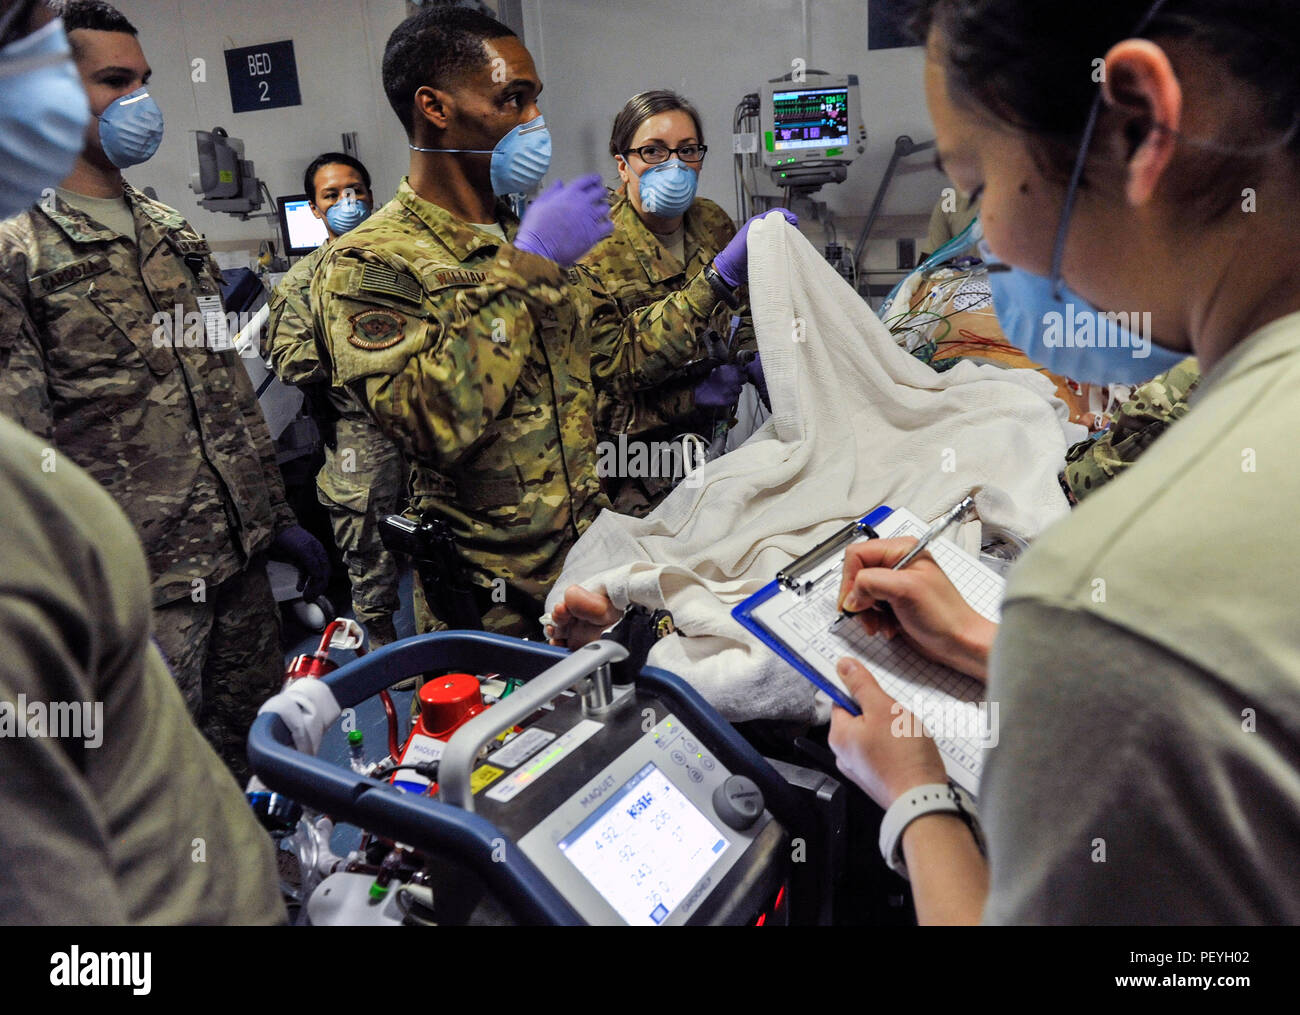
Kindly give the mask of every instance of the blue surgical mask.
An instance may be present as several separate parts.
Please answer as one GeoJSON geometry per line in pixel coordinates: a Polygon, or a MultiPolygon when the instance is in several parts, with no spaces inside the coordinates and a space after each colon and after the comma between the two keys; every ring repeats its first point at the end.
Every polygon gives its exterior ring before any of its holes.
{"type": "Polygon", "coordinates": [[[358,199],[350,188],[345,190],[342,198],[327,210],[325,216],[327,224],[334,235],[339,236],[353,229],[368,217],[371,211],[369,204],[363,200],[358,199]]]}
{"type": "Polygon", "coordinates": [[[539,117],[527,123],[518,125],[505,135],[494,148],[491,161],[491,180],[494,193],[499,196],[530,193],[538,186],[549,168],[552,152],[551,136],[543,118],[539,117]]]}
{"type": "Polygon", "coordinates": [[[7,218],[26,209],[39,199],[46,188],[56,186],[67,177],[84,145],[84,135],[91,113],[61,20],[54,20],[37,31],[0,49],[0,218],[7,218]]]}
{"type": "Polygon", "coordinates": [[[490,169],[493,192],[498,196],[532,193],[549,169],[552,153],[551,135],[541,115],[532,120],[518,125],[504,135],[491,150],[463,149],[439,149],[418,147],[408,142],[408,147],[418,152],[438,152],[488,154],[492,155],[490,169]]]}
{"type": "Polygon", "coordinates": [[[144,86],[112,102],[99,117],[99,135],[104,154],[119,170],[145,162],[156,153],[163,135],[163,119],[161,111],[144,86]]]}
{"type": "Polygon", "coordinates": [[[1007,341],[1024,351],[1029,358],[1053,373],[1083,383],[1138,385],[1176,366],[1189,355],[1164,349],[1152,342],[1150,313],[1103,313],[1062,284],[1059,299],[1052,279],[999,263],[979,234],[981,254],[990,265],[989,279],[994,309],[1007,341]]]}
{"type": "Polygon", "coordinates": [[[699,174],[676,158],[665,163],[647,168],[639,178],[639,191],[642,210],[651,214],[666,218],[674,218],[685,213],[693,203],[698,183],[699,174]]]}

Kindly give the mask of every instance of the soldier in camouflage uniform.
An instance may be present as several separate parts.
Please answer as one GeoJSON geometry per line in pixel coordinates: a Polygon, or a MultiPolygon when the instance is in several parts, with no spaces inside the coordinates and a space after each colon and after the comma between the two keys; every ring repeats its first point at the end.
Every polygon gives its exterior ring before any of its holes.
{"type": "MultiPolygon", "coordinates": [[[[230,344],[215,264],[206,243],[176,211],[132,189],[105,154],[93,119],[86,146],[70,178],[48,201],[0,225],[0,409],[79,464],[111,493],[135,526],[150,564],[155,635],[197,723],[238,778],[248,773],[243,744],[259,704],[278,689],[284,676],[276,609],[261,560],[272,544],[304,537],[325,553],[297,524],[287,505],[273,447],[246,370],[230,344]],[[116,191],[120,198],[85,197],[116,191]]],[[[140,87],[149,70],[129,22],[97,6],[89,26],[64,15],[92,110],[98,116],[112,101],[140,87]],[[128,68],[109,83],[99,81],[103,67],[128,68]]]]}
{"type": "Polygon", "coordinates": [[[331,387],[329,372],[323,364],[310,310],[310,282],[328,247],[338,235],[327,216],[346,188],[354,189],[357,200],[371,202],[370,181],[363,165],[345,154],[326,153],[309,165],[304,182],[315,213],[325,221],[331,239],[297,263],[282,280],[270,300],[269,355],[273,369],[284,383],[302,387],[317,410],[325,446],[325,462],[317,477],[317,497],[330,516],[336,542],[349,571],[355,616],[367,629],[372,649],[397,640],[393,617],[399,608],[400,562],[381,542],[379,524],[384,515],[401,512],[406,507],[408,470],[397,446],[379,430],[370,414],[349,389],[331,387]]]}
{"type": "MultiPolygon", "coordinates": [[[[673,92],[657,90],[634,95],[615,120],[609,148],[624,183],[611,198],[614,233],[595,247],[581,262],[626,315],[675,295],[692,279],[697,278],[737,232],[726,212],[708,199],[696,198],[683,214],[667,217],[651,214],[640,203],[639,176],[650,164],[642,156],[652,142],[665,150],[703,144],[703,134],[695,108],[673,92]]],[[[596,438],[616,446],[623,434],[627,460],[660,463],[664,457],[658,450],[680,441],[682,434],[693,433],[712,441],[719,411],[696,406],[695,389],[717,363],[703,358],[668,381],[621,398],[606,389],[597,393],[596,438]],[[636,444],[646,445],[639,454],[636,444]]],[[[650,476],[602,475],[602,483],[616,511],[641,517],[655,507],[681,478],[657,467],[650,476]]],[[[753,331],[745,310],[720,305],[705,326],[729,344],[733,353],[754,348],[753,331]]],[[[697,159],[683,159],[683,164],[698,173],[704,153],[700,151],[697,159]]]]}
{"type": "Polygon", "coordinates": [[[1113,420],[1109,428],[1096,438],[1077,444],[1068,451],[1065,479],[1069,492],[1077,503],[1125,470],[1173,423],[1189,412],[1189,399],[1199,382],[1201,376],[1196,357],[1190,357],[1169,371],[1138,387],[1113,420]]]}
{"type": "MultiPolygon", "coordinates": [[[[696,279],[675,299],[622,318],[614,304],[579,272],[513,243],[521,225],[503,202],[493,202],[487,157],[445,150],[488,150],[513,128],[535,121],[539,83],[528,52],[507,27],[463,9],[435,8],[416,14],[392,33],[384,58],[384,87],[413,144],[411,171],[393,201],[331,245],[314,277],[311,296],[317,330],[327,341],[333,383],[359,394],[383,430],[399,442],[413,466],[413,509],[449,523],[486,629],[513,634],[540,634],[536,617],[571,545],[607,503],[596,475],[593,384],[625,390],[663,381],[695,353],[701,327],[721,301],[707,280],[696,279]],[[454,104],[441,85],[454,74],[458,98],[454,104]]],[[[551,233],[560,243],[584,226],[582,255],[597,239],[591,218],[551,233]]],[[[590,203],[587,180],[553,198],[590,203]]],[[[426,631],[438,623],[417,595],[417,626],[426,631]]],[[[593,217],[597,209],[576,202],[571,207],[593,217]]],[[[531,222],[545,203],[541,198],[528,214],[531,222]]],[[[592,179],[598,204],[605,191],[592,179]]]]}

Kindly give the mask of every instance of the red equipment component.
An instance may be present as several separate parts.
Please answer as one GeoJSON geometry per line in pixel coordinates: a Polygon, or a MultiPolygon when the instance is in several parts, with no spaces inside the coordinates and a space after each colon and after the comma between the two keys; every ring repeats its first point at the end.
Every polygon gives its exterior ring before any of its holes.
{"type": "MultiPolygon", "coordinates": [[[[319,678],[333,672],[339,665],[329,659],[329,651],[332,641],[339,629],[349,626],[349,621],[335,619],[325,627],[318,648],[314,653],[294,657],[286,668],[285,684],[301,678],[319,678]]],[[[388,745],[390,756],[396,759],[399,753],[397,713],[390,695],[386,689],[379,694],[387,717],[388,733],[388,745]]],[[[358,658],[366,654],[366,649],[358,644],[355,651],[358,658]]]]}
{"type": "Polygon", "coordinates": [[[329,652],[330,642],[339,628],[345,626],[345,622],[337,619],[328,624],[324,630],[320,643],[316,651],[309,655],[301,655],[293,658],[286,670],[286,684],[294,680],[307,677],[318,678],[337,669],[337,664],[329,661],[329,652]]]}
{"type": "Polygon", "coordinates": [[[418,693],[420,713],[415,730],[445,741],[463,724],[487,708],[483,702],[478,679],[473,675],[462,673],[452,673],[426,682],[418,693]]]}
{"type": "MultiPolygon", "coordinates": [[[[412,728],[410,737],[402,750],[400,760],[402,764],[428,763],[441,757],[442,746],[460,727],[489,707],[483,701],[478,679],[471,674],[451,673],[428,681],[421,688],[417,697],[420,713],[412,728]]],[[[416,772],[408,769],[395,772],[392,778],[393,784],[405,784],[404,788],[432,793],[437,793],[437,784],[416,772]]]]}

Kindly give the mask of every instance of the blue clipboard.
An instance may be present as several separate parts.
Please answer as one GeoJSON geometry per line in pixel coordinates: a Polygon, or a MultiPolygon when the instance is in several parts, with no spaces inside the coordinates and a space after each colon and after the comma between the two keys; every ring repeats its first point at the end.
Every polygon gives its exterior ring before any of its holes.
{"type": "Polygon", "coordinates": [[[800,573],[825,561],[829,555],[841,551],[853,542],[877,537],[875,528],[891,515],[894,509],[887,506],[880,506],[856,522],[851,524],[781,571],[774,580],[752,596],[732,609],[732,617],[817,687],[829,695],[834,702],[854,715],[861,715],[860,707],[840,689],[829,682],[783,641],[774,635],[752,616],[753,611],[784,589],[790,589],[800,573]]]}

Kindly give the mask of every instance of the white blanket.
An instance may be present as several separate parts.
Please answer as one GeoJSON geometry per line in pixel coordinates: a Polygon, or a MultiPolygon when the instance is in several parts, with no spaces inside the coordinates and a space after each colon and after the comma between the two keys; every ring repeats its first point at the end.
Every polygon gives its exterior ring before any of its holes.
{"type": "Polygon", "coordinates": [[[645,520],[605,511],[573,548],[546,605],[553,607],[572,583],[604,591],[620,609],[633,602],[671,610],[681,634],[662,639],[648,662],[685,677],[728,719],[828,720],[829,700],[730,617],[730,608],[772,580],[776,572],[848,522],[881,504],[904,507],[931,519],[975,488],[979,519],[1029,540],[1069,509],[1057,480],[1068,444],[1084,438],[1083,428],[1071,425],[1050,381],[1035,372],[962,363],[942,376],[900,349],[870,309],[797,230],[776,213],[753,225],[748,239],[749,287],[754,325],[773,408],[773,417],[740,448],[695,471],[645,520]]]}

